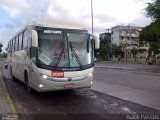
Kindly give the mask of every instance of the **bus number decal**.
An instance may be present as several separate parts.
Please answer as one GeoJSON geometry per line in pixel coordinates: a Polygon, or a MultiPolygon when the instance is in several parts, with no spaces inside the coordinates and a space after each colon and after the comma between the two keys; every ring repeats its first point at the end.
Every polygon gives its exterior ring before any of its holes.
{"type": "Polygon", "coordinates": [[[59,78],[64,78],[64,72],[60,71],[52,71],[51,74],[51,76],[59,78]]]}

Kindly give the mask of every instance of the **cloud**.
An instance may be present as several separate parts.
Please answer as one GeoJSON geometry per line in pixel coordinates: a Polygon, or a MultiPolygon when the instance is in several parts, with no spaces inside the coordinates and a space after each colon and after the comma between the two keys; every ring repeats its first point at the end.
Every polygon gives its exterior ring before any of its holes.
{"type": "Polygon", "coordinates": [[[4,9],[10,16],[14,17],[18,16],[21,12],[21,10],[22,12],[24,8],[28,7],[26,2],[24,1],[26,0],[19,0],[21,1],[17,0],[9,0],[11,1],[7,0],[1,0],[0,3],[0,7],[4,9]]]}
{"type": "Polygon", "coordinates": [[[144,27],[150,24],[151,23],[151,19],[149,18],[144,17],[146,16],[140,16],[139,18],[135,19],[134,20],[130,22],[130,24],[138,26],[144,27]]]}
{"type": "Polygon", "coordinates": [[[3,49],[2,47],[3,51],[7,46],[8,42],[15,33],[15,30],[13,29],[6,29],[8,28],[4,29],[4,30],[0,32],[0,37],[1,35],[0,39],[0,43],[4,44],[3,45],[3,49]]]}
{"type": "Polygon", "coordinates": [[[6,29],[14,29],[14,25],[12,24],[8,24],[10,23],[4,25],[5,30],[6,29]]]}
{"type": "MultiPolygon", "coordinates": [[[[9,40],[8,33],[6,32],[10,32],[10,37],[12,37],[13,33],[14,33],[28,22],[33,20],[37,20],[42,19],[42,9],[44,10],[43,14],[43,18],[46,19],[59,20],[63,20],[72,21],[86,25],[86,26],[90,32],[91,30],[91,5],[90,0],[37,0],[0,0],[0,10],[3,9],[8,16],[11,22],[9,23],[2,24],[0,27],[1,29],[0,34],[1,36],[0,41],[5,41],[9,40]],[[2,28],[6,28],[4,29],[2,31],[2,28]]],[[[149,24],[148,20],[145,17],[144,12],[144,8],[148,5],[144,3],[146,3],[151,1],[153,0],[93,0],[94,25],[94,29],[95,33],[97,33],[104,32],[106,28],[109,28],[119,24],[129,24],[142,25],[149,24]]]]}
{"type": "MultiPolygon", "coordinates": [[[[16,23],[17,25],[18,20],[23,24],[30,20],[42,19],[42,14],[41,10],[43,9],[44,11],[43,15],[45,20],[46,19],[62,19],[74,21],[81,21],[87,24],[90,24],[91,20],[91,15],[90,0],[61,0],[46,0],[48,1],[41,0],[37,1],[33,0],[20,0],[22,1],[16,0],[11,1],[5,0],[1,0],[1,5],[4,10],[12,17],[12,21],[16,23]]],[[[98,24],[105,24],[110,23],[110,24],[114,23],[123,22],[129,22],[139,17],[140,15],[140,11],[142,10],[143,6],[142,2],[139,1],[141,0],[123,0],[119,1],[115,0],[98,0],[100,1],[93,0],[93,7],[95,26],[98,24]]],[[[144,0],[142,1],[146,1],[148,0],[144,0]]]]}

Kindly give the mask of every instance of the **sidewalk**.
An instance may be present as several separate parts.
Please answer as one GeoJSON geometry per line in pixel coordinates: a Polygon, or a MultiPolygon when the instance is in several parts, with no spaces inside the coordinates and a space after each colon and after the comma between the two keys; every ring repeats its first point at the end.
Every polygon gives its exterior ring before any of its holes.
{"type": "Polygon", "coordinates": [[[13,103],[9,95],[3,80],[2,77],[2,75],[1,71],[2,73],[1,64],[0,67],[0,120],[10,120],[10,119],[14,120],[18,120],[17,113],[13,103]]]}

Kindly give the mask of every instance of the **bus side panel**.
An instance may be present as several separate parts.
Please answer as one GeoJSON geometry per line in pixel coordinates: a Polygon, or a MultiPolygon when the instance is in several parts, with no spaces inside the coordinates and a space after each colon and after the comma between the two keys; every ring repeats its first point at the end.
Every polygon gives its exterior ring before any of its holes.
{"type": "Polygon", "coordinates": [[[30,63],[30,59],[29,59],[25,50],[21,50],[21,51],[14,52],[12,56],[12,62],[13,76],[14,76],[20,80],[20,81],[24,82],[24,72],[27,67],[27,65],[28,67],[30,63]]]}

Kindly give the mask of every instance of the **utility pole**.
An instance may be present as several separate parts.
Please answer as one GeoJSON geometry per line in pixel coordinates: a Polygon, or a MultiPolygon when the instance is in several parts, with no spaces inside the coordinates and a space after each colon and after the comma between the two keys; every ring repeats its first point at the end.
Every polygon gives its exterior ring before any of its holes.
{"type": "Polygon", "coordinates": [[[44,9],[41,10],[42,14],[42,22],[44,18],[44,9]]]}
{"type": "Polygon", "coordinates": [[[92,35],[94,33],[94,29],[93,22],[93,4],[92,0],[91,1],[91,15],[92,27],[92,35]]]}

